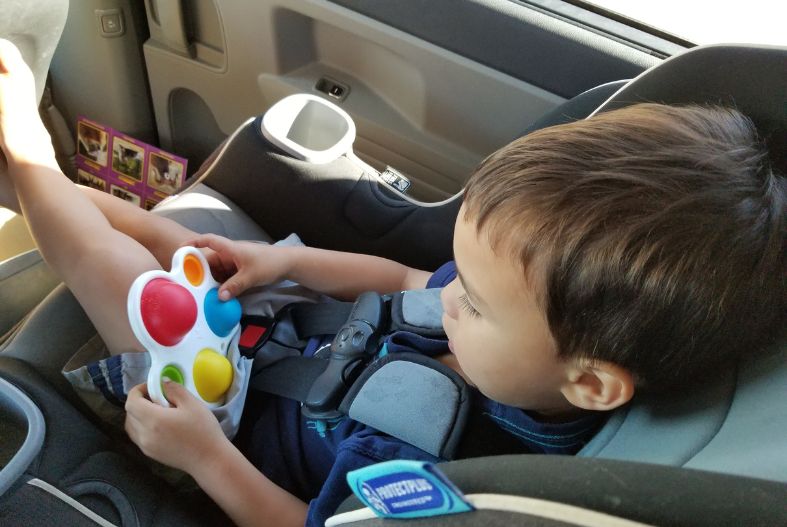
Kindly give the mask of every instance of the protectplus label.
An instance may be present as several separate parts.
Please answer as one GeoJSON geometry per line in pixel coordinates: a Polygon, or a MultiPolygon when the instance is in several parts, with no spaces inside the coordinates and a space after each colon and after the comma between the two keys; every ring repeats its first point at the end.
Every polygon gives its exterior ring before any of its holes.
{"type": "Polygon", "coordinates": [[[348,473],[347,478],[352,490],[364,504],[381,517],[402,518],[423,517],[472,511],[473,507],[465,499],[461,493],[442,473],[431,464],[417,461],[395,460],[374,465],[348,473]]]}

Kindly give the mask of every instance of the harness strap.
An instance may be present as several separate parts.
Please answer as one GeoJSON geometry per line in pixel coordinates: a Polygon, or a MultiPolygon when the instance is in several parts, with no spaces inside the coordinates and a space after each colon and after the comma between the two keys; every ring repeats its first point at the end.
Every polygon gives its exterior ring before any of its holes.
{"type": "Polygon", "coordinates": [[[250,388],[302,402],[302,415],[312,419],[330,419],[347,416],[407,442],[441,458],[451,459],[455,457],[468,420],[471,404],[470,389],[459,374],[435,360],[418,353],[396,352],[376,358],[383,336],[401,330],[432,338],[443,336],[439,289],[401,292],[387,298],[372,292],[363,293],[355,303],[295,304],[285,307],[279,312],[266,340],[249,348],[255,356],[250,388]],[[327,359],[321,350],[314,358],[299,355],[309,337],[334,334],[327,359]]]}
{"type": "Polygon", "coordinates": [[[293,324],[298,335],[301,339],[319,335],[332,335],[346,322],[355,304],[351,302],[330,302],[326,303],[300,303],[292,305],[291,311],[293,324]]]}
{"type": "Polygon", "coordinates": [[[249,388],[259,390],[282,397],[296,400],[302,403],[306,401],[309,392],[316,379],[324,372],[328,365],[329,360],[313,357],[292,356],[283,358],[272,364],[263,368],[249,379],[249,388]]]}

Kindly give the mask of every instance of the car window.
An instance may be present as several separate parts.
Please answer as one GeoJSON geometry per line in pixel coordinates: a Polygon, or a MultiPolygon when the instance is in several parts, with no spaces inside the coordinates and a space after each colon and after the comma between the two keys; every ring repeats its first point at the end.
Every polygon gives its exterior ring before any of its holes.
{"type": "Polygon", "coordinates": [[[697,44],[732,43],[745,43],[779,45],[787,45],[787,37],[783,25],[786,8],[784,3],[771,0],[748,0],[744,2],[728,0],[662,0],[658,2],[650,2],[623,0],[590,0],[581,3],[594,5],[697,44]]]}

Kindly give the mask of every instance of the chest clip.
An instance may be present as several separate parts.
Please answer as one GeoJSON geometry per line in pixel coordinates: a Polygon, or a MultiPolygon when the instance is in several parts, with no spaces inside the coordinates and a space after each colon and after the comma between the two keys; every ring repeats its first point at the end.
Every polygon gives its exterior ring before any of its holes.
{"type": "Polygon", "coordinates": [[[366,292],[358,297],[346,321],[336,334],[331,344],[328,366],[313,383],[303,404],[302,414],[313,419],[332,419],[343,415],[338,409],[343,397],[363,370],[364,366],[376,355],[386,318],[385,300],[378,293],[366,292]]]}

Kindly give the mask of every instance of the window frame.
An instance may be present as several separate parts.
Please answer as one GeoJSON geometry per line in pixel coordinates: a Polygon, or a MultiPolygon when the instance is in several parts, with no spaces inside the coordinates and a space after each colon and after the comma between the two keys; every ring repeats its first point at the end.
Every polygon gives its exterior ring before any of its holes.
{"type": "Polygon", "coordinates": [[[687,40],[639,21],[582,0],[510,0],[511,2],[522,5],[606,36],[661,58],[665,58],[696,46],[696,44],[687,40]]]}

